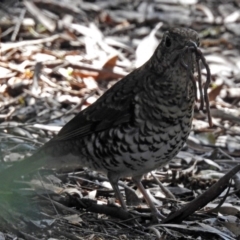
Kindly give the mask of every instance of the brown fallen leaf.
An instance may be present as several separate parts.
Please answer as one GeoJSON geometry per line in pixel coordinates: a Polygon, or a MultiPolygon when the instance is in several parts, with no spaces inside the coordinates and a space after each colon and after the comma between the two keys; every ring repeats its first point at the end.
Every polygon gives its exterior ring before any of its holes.
{"type": "Polygon", "coordinates": [[[85,70],[75,70],[72,72],[72,76],[77,77],[84,78],[89,77],[93,77],[94,79],[98,78],[99,74],[97,72],[85,70]]]}
{"type": "Polygon", "coordinates": [[[209,101],[215,101],[217,96],[219,95],[223,87],[223,84],[222,84],[218,86],[216,86],[216,87],[211,89],[209,93],[208,92],[209,101]]]}
{"type": "Polygon", "coordinates": [[[112,71],[113,69],[116,65],[117,59],[118,61],[118,55],[116,54],[112,54],[114,55],[110,55],[104,63],[102,69],[103,69],[107,71],[103,71],[99,72],[98,77],[97,75],[96,80],[100,80],[102,79],[107,80],[111,78],[112,78],[112,71]],[[110,70],[109,73],[107,70],[110,70]]]}

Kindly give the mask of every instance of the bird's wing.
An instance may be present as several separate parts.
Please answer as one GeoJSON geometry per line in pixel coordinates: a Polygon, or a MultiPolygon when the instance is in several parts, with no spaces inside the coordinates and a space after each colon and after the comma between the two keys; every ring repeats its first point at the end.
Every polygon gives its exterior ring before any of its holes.
{"type": "Polygon", "coordinates": [[[135,78],[137,69],[125,77],[102,95],[97,101],[87,108],[79,113],[62,128],[58,135],[49,142],[53,143],[57,141],[63,141],[76,138],[80,138],[88,135],[92,133],[104,130],[123,123],[133,121],[134,109],[133,103],[135,94],[141,90],[140,83],[141,81],[135,78]]]}
{"type": "Polygon", "coordinates": [[[97,131],[101,131],[126,122],[132,121],[134,113],[134,104],[133,106],[134,97],[139,90],[141,91],[141,82],[134,78],[134,72],[125,77],[106,92],[93,104],[78,114],[62,128],[58,135],[40,148],[39,148],[35,154],[15,164],[11,167],[5,170],[0,173],[0,196],[1,194],[1,189],[8,189],[13,180],[20,176],[35,170],[45,164],[44,161],[48,161],[45,157],[45,148],[60,141],[83,137],[97,131]]]}

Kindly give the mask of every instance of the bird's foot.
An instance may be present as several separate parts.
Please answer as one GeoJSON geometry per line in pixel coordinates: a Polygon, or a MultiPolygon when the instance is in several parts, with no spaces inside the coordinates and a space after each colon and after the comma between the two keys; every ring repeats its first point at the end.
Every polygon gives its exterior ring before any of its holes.
{"type": "Polygon", "coordinates": [[[165,216],[163,215],[157,210],[157,212],[152,213],[152,222],[156,224],[157,223],[161,223],[161,221],[165,219],[165,216]]]}
{"type": "Polygon", "coordinates": [[[160,213],[160,210],[159,212],[156,208],[154,212],[152,212],[152,223],[156,224],[157,223],[161,223],[161,221],[165,219],[165,216],[164,215],[160,213]]]}

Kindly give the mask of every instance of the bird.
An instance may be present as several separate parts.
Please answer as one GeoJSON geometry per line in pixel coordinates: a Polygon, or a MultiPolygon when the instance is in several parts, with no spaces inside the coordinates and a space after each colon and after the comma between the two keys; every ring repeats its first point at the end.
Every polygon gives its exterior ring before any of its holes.
{"type": "Polygon", "coordinates": [[[0,172],[0,180],[1,186],[7,186],[22,175],[35,171],[41,167],[47,167],[57,169],[71,167],[75,168],[84,167],[104,173],[107,177],[123,209],[128,210],[118,186],[119,178],[130,177],[141,192],[151,210],[153,216],[159,216],[159,212],[141,182],[143,175],[166,164],[180,151],[187,139],[191,130],[196,94],[196,84],[193,76],[197,66],[196,62],[200,59],[206,64],[204,57],[200,53],[199,46],[200,40],[197,32],[188,28],[172,28],[164,33],[161,41],[152,56],[147,62],[124,77],[109,89],[91,105],[81,111],[61,129],[59,133],[41,147],[31,156],[0,172]]]}

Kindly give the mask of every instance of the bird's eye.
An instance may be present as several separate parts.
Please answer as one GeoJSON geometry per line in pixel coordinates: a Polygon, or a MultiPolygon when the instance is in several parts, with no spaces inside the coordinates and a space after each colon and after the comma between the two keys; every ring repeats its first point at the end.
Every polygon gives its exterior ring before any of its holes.
{"type": "Polygon", "coordinates": [[[167,36],[166,37],[165,42],[165,46],[168,47],[170,47],[172,43],[171,39],[167,36]]]}

